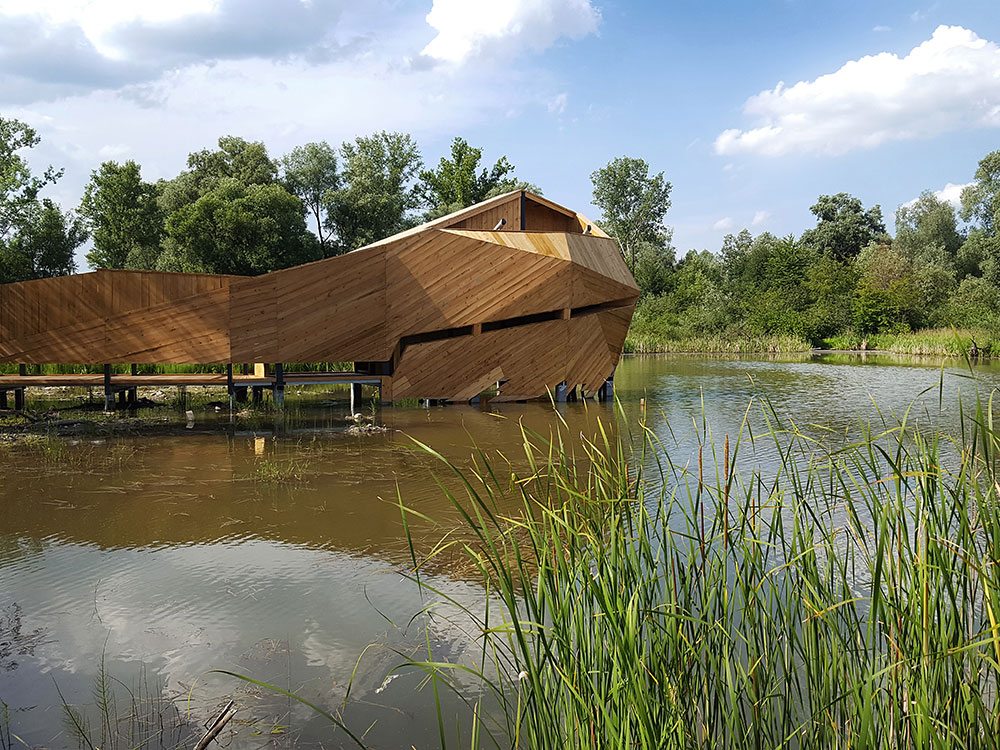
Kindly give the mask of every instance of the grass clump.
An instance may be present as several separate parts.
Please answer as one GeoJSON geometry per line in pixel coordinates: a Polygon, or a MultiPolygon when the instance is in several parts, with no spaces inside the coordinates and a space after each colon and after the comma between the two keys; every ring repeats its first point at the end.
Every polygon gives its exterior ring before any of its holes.
{"type": "Polygon", "coordinates": [[[714,353],[737,354],[802,352],[811,350],[811,344],[797,336],[776,334],[772,335],[718,334],[702,336],[689,336],[676,338],[660,332],[630,330],[624,345],[624,352],[639,354],[666,353],[714,353]]]}
{"type": "MultiPolygon", "coordinates": [[[[473,745],[542,748],[620,747],[665,748],[941,747],[994,748],[1000,744],[997,681],[1000,672],[1000,511],[996,467],[1000,438],[993,425],[992,404],[978,404],[955,445],[903,423],[831,449],[771,416],[766,436],[745,431],[719,447],[702,432],[696,462],[672,462],[668,448],[644,419],[632,450],[609,430],[573,446],[562,433],[546,437],[524,429],[525,472],[481,454],[472,472],[447,464],[464,488],[464,495],[448,495],[465,520],[464,541],[451,535],[425,558],[413,553],[414,579],[428,595],[474,621],[480,644],[478,663],[408,662],[431,675],[435,687],[467,695],[470,673],[486,696],[472,709],[473,745]],[[478,570],[487,593],[479,609],[439,597],[419,570],[446,550],[460,550],[478,570]],[[737,457],[768,440],[782,460],[769,477],[757,468],[735,471],[737,457]]],[[[401,505],[404,521],[416,514],[401,505]]]]}
{"type": "Polygon", "coordinates": [[[864,335],[848,332],[823,340],[823,348],[850,350],[859,350],[864,349],[890,352],[900,354],[966,357],[974,350],[977,356],[993,358],[1000,355],[1000,340],[996,335],[985,329],[966,329],[935,328],[895,333],[879,333],[864,335]]]}

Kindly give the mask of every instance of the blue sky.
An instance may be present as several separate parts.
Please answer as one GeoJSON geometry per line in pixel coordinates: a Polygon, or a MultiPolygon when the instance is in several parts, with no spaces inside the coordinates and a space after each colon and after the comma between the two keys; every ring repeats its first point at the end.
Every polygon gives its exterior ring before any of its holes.
{"type": "Polygon", "coordinates": [[[275,156],[312,139],[339,142],[376,129],[411,131],[421,145],[426,162],[434,164],[457,134],[482,147],[490,161],[505,153],[520,176],[541,186],[547,196],[594,217],[589,174],[617,155],[641,156],[673,183],[673,205],[667,217],[680,255],[691,248],[717,250],[725,233],[741,229],[797,234],[815,222],[808,209],[820,194],[844,191],[881,206],[889,221],[897,206],[926,189],[937,191],[971,181],[979,158],[1000,146],[1000,17],[994,2],[870,2],[643,3],[620,0],[366,0],[182,0],[136,3],[125,0],[0,0],[0,112],[32,123],[44,139],[32,160],[66,167],[66,176],[50,193],[66,207],[75,206],[91,171],[104,159],[136,159],[149,179],[174,176],[190,151],[208,147],[223,133],[264,141],[275,156]]]}

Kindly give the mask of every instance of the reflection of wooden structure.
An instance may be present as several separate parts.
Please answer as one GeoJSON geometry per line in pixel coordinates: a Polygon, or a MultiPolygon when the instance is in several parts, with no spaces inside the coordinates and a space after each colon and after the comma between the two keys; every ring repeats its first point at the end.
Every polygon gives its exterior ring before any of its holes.
{"type": "MultiPolygon", "coordinates": [[[[614,241],[578,214],[530,193],[519,191],[494,198],[348,254],[255,277],[127,271],[104,271],[0,286],[0,363],[267,363],[355,361],[355,373],[331,375],[331,380],[379,382],[384,401],[411,397],[469,400],[500,380],[499,401],[539,397],[563,383],[590,393],[601,387],[618,362],[638,291],[614,241]]],[[[222,380],[226,383],[280,388],[294,378],[279,366],[222,380]]],[[[32,383],[33,378],[0,377],[0,389],[32,383]]],[[[132,387],[122,380],[113,387],[132,387]]]]}

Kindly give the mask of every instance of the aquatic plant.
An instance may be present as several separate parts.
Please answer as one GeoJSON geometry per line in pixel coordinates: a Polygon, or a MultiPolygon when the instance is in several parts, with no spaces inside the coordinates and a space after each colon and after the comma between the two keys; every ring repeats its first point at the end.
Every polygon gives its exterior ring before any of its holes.
{"type": "MultiPolygon", "coordinates": [[[[471,673],[499,708],[490,713],[482,700],[471,714],[478,744],[539,748],[588,747],[874,747],[998,747],[997,677],[1000,671],[1000,508],[996,470],[1000,436],[994,428],[992,402],[977,404],[954,444],[906,423],[864,435],[855,443],[829,448],[770,413],[767,433],[754,435],[747,429],[723,446],[713,444],[706,425],[695,465],[673,463],[668,449],[645,418],[638,426],[634,450],[609,428],[573,446],[564,433],[545,436],[523,429],[527,473],[480,452],[475,469],[462,470],[422,444],[420,449],[439,457],[464,487],[464,498],[441,485],[465,520],[464,541],[451,537],[423,558],[413,552],[414,580],[437,606],[457,607],[481,632],[477,664],[408,661],[406,667],[424,670],[439,688],[468,694],[471,673]],[[428,560],[457,546],[479,570],[486,593],[481,608],[470,608],[440,595],[419,571],[428,560]],[[733,470],[738,453],[770,439],[782,459],[775,474],[733,470]]],[[[404,520],[417,512],[400,505],[404,520]]]]}
{"type": "Polygon", "coordinates": [[[107,669],[103,653],[92,687],[92,705],[84,707],[69,704],[56,683],[56,688],[62,702],[64,729],[79,747],[91,750],[129,750],[158,748],[165,750],[188,746],[195,736],[193,724],[182,714],[174,701],[164,697],[162,687],[156,678],[151,682],[145,667],[141,668],[136,679],[129,685],[111,675],[107,669]]]}
{"type": "MultiPolygon", "coordinates": [[[[435,614],[464,621],[477,644],[475,660],[436,660],[428,631],[426,660],[404,656],[394,672],[419,670],[432,690],[443,747],[458,720],[462,743],[474,747],[806,748],[811,747],[922,748],[996,748],[1000,743],[1000,486],[997,473],[1000,437],[994,422],[993,401],[977,399],[954,439],[914,426],[907,416],[877,429],[862,424],[856,441],[820,439],[781,420],[765,399],[760,405],[767,429],[754,431],[748,416],[739,433],[716,444],[707,423],[692,433],[694,453],[660,436],[673,434],[661,421],[643,416],[630,435],[623,414],[588,438],[571,436],[565,423],[550,436],[522,428],[524,455],[512,460],[477,449],[472,468],[462,468],[416,440],[415,447],[441,461],[447,476],[439,484],[464,521],[429,552],[420,551],[410,525],[434,521],[398,500],[411,555],[410,577],[428,599],[417,619],[435,614]],[[479,603],[460,602],[434,587],[432,559],[462,555],[480,575],[484,593],[479,603]],[[738,458],[766,447],[780,458],[769,472],[738,458]],[[469,707],[460,718],[445,716],[443,691],[450,691],[469,707]],[[673,461],[673,451],[696,457],[673,461]]],[[[349,733],[346,705],[330,720],[349,733]]]]}

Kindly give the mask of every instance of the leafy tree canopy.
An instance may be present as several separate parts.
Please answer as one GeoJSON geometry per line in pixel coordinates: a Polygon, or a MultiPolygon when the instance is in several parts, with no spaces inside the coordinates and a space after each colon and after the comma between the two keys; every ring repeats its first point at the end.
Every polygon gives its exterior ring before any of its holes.
{"type": "Polygon", "coordinates": [[[452,142],[450,158],[442,157],[436,169],[421,171],[419,175],[419,190],[422,200],[429,208],[432,215],[440,215],[478,203],[490,197],[526,187],[513,176],[514,167],[504,155],[488,169],[479,170],[483,149],[470,146],[464,139],[457,137],[452,142]]]}
{"type": "Polygon", "coordinates": [[[161,185],[160,205],[163,211],[169,214],[212,190],[223,180],[232,179],[244,185],[271,184],[277,181],[278,164],[269,157],[265,144],[258,142],[249,142],[242,138],[233,136],[219,137],[217,150],[204,149],[190,154],[187,160],[188,170],[161,185]]]}
{"type": "Polygon", "coordinates": [[[81,221],[68,212],[64,214],[49,198],[29,203],[18,222],[18,230],[6,242],[0,243],[0,283],[43,278],[71,274],[76,270],[74,252],[87,238],[87,233],[81,221]]]}
{"type": "Polygon", "coordinates": [[[929,191],[924,191],[915,202],[898,207],[895,215],[896,233],[895,245],[911,258],[946,265],[951,264],[964,240],[957,227],[955,208],[949,203],[939,199],[929,191]]]}
{"type": "Polygon", "coordinates": [[[835,195],[822,195],[810,209],[817,218],[818,222],[817,226],[803,233],[801,240],[806,243],[838,260],[847,260],[856,256],[864,247],[885,234],[885,229],[880,206],[876,205],[865,211],[860,200],[846,193],[839,193],[835,195]]]}
{"type": "Polygon", "coordinates": [[[593,185],[593,202],[602,212],[600,226],[617,240],[631,269],[636,269],[636,254],[641,243],[663,244],[666,238],[665,216],[671,204],[670,200],[671,184],[665,180],[663,172],[650,176],[648,163],[640,158],[620,157],[612,160],[604,167],[590,174],[593,185]]]}
{"type": "Polygon", "coordinates": [[[142,180],[139,165],[131,160],[121,164],[111,161],[103,162],[99,169],[92,172],[91,179],[85,189],[79,212],[86,221],[93,237],[94,247],[86,256],[88,263],[95,268],[146,268],[159,254],[164,219],[158,204],[156,186],[142,180]]]}
{"type": "Polygon", "coordinates": [[[325,141],[308,143],[295,148],[281,159],[284,183],[289,191],[299,197],[306,209],[312,216],[321,248],[325,257],[330,254],[331,239],[326,230],[328,202],[332,194],[340,186],[340,177],[338,173],[336,150],[325,141]]]}
{"type": "Polygon", "coordinates": [[[333,233],[339,253],[350,251],[397,233],[414,225],[413,211],[418,207],[420,200],[414,181],[421,165],[421,157],[415,141],[407,134],[382,131],[341,145],[342,176],[341,187],[327,195],[327,227],[333,233]]]}
{"type": "Polygon", "coordinates": [[[233,178],[222,179],[215,188],[193,202],[172,213],[166,221],[166,231],[172,244],[159,266],[164,270],[199,271],[243,275],[254,275],[318,259],[319,251],[317,239],[306,229],[301,201],[277,184],[245,184],[233,178]]]}
{"type": "Polygon", "coordinates": [[[41,177],[33,175],[25,159],[17,152],[35,147],[41,141],[35,130],[19,120],[0,117],[0,239],[5,238],[18,227],[23,220],[25,211],[31,210],[39,192],[45,185],[56,181],[62,174],[62,170],[56,170],[51,166],[47,168],[41,177]]]}
{"type": "Polygon", "coordinates": [[[974,182],[963,190],[961,197],[961,216],[963,220],[977,223],[989,237],[996,236],[998,227],[1000,227],[1000,150],[996,150],[987,155],[979,162],[974,182]]]}

